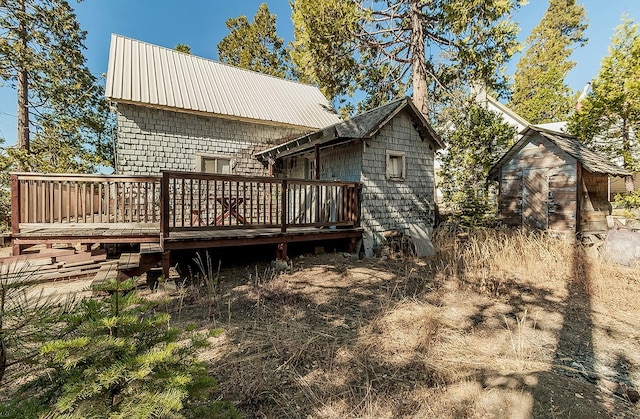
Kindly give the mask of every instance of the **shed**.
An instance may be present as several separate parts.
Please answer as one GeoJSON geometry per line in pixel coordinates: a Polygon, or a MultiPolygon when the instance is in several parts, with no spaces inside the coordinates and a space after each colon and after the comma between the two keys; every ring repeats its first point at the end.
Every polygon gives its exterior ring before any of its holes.
{"type": "Polygon", "coordinates": [[[494,166],[489,173],[489,178],[499,182],[498,206],[499,217],[506,226],[522,226],[535,229],[548,230],[570,236],[607,231],[606,217],[610,212],[608,197],[608,176],[619,177],[629,175],[627,171],[610,162],[603,156],[591,150],[574,137],[565,133],[549,130],[539,126],[529,126],[521,132],[522,137],[494,166]]]}
{"type": "Polygon", "coordinates": [[[392,231],[412,236],[418,255],[427,255],[433,251],[429,237],[434,221],[434,152],[444,146],[439,137],[409,97],[399,99],[344,121],[257,153],[257,158],[274,166],[275,172],[289,178],[353,181],[361,183],[361,223],[364,230],[363,239],[365,254],[370,257],[385,242],[385,233],[392,231]]]}

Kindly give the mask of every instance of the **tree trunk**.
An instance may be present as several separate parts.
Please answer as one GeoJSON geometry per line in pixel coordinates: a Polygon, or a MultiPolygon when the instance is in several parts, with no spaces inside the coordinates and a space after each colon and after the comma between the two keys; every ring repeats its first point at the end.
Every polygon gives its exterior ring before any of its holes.
{"type": "Polygon", "coordinates": [[[633,193],[635,189],[633,180],[633,176],[625,176],[624,180],[625,186],[625,191],[627,195],[628,195],[633,193]]]}
{"type": "Polygon", "coordinates": [[[410,42],[412,67],[413,101],[417,108],[422,112],[425,117],[428,117],[429,107],[428,88],[425,51],[425,38],[423,24],[421,17],[421,8],[422,0],[411,0],[410,10],[411,24],[411,38],[410,42]]]}
{"type": "MultiPolygon", "coordinates": [[[[633,162],[631,148],[631,139],[630,125],[626,117],[624,117],[622,123],[623,121],[622,134],[622,145],[623,165],[628,171],[633,166],[633,162]]],[[[625,176],[624,180],[625,186],[625,191],[627,195],[632,194],[634,190],[633,176],[625,176]]]]}
{"type": "MultiPolygon", "coordinates": [[[[17,140],[19,149],[29,151],[30,147],[29,120],[28,93],[28,74],[26,68],[27,36],[27,32],[26,23],[23,16],[26,14],[26,1],[22,0],[20,4],[22,15],[19,20],[19,35],[20,39],[19,44],[20,45],[18,71],[17,77],[18,81],[17,85],[18,97],[18,107],[17,111],[18,115],[18,136],[17,140]]],[[[19,170],[25,170],[25,167],[19,167],[19,170]]]]}
{"type": "Polygon", "coordinates": [[[2,381],[4,374],[6,370],[7,361],[6,354],[6,348],[3,337],[0,337],[0,383],[2,383],[2,381]]]}

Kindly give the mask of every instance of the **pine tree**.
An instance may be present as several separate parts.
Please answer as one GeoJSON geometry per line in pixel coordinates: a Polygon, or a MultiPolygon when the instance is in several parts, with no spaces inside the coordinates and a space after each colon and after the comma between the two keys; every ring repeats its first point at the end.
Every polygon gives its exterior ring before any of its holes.
{"type": "Polygon", "coordinates": [[[358,64],[355,57],[355,51],[356,47],[352,39],[358,28],[358,10],[354,2],[341,0],[327,0],[319,1],[297,0],[291,3],[292,11],[292,20],[294,24],[294,39],[290,53],[294,75],[302,82],[318,85],[325,96],[333,100],[353,93],[358,72],[358,64]]]}
{"type": "Polygon", "coordinates": [[[60,337],[69,331],[68,325],[64,320],[64,315],[70,311],[74,305],[74,298],[57,298],[45,295],[37,289],[37,274],[28,269],[28,261],[13,264],[3,265],[0,275],[0,388],[6,372],[12,369],[21,369],[23,377],[28,375],[33,371],[26,366],[35,364],[38,353],[39,346],[48,340],[60,337]]]}
{"type": "MultiPolygon", "coordinates": [[[[640,147],[638,136],[640,129],[640,36],[638,23],[625,16],[622,24],[617,27],[609,48],[609,55],[602,60],[599,72],[592,84],[592,90],[581,103],[580,109],[569,121],[569,131],[586,143],[606,154],[612,161],[620,160],[624,168],[632,172],[640,171],[640,147]]],[[[633,178],[626,177],[625,186],[628,193],[634,192],[633,178]]]]}
{"type": "Polygon", "coordinates": [[[86,66],[83,52],[86,33],[81,30],[73,10],[65,0],[3,0],[0,4],[0,78],[18,90],[18,139],[17,150],[12,150],[11,157],[24,170],[48,170],[53,167],[65,171],[88,171],[96,164],[110,164],[112,151],[110,132],[106,130],[108,113],[102,90],[86,66]]]}
{"type": "Polygon", "coordinates": [[[174,49],[174,50],[180,52],[185,53],[190,55],[192,54],[191,49],[189,45],[178,43],[174,49]]]}
{"type": "Polygon", "coordinates": [[[574,49],[585,44],[588,40],[583,36],[587,26],[584,6],[576,4],[576,0],[549,0],[549,6],[539,24],[533,29],[526,41],[527,50],[517,64],[513,92],[510,105],[512,109],[532,124],[560,121],[564,121],[575,107],[577,96],[565,82],[568,72],[575,66],[575,62],[568,60],[574,49]]]}
{"type": "Polygon", "coordinates": [[[283,39],[277,36],[276,29],[276,16],[270,13],[267,4],[263,3],[259,7],[253,22],[249,22],[246,16],[241,16],[237,18],[231,18],[226,21],[226,25],[230,32],[217,46],[220,61],[239,67],[278,77],[285,77],[288,68],[283,39]]]}
{"type": "Polygon", "coordinates": [[[293,54],[305,55],[305,51],[326,51],[326,55],[317,57],[317,62],[310,61],[312,68],[304,70],[327,92],[349,93],[349,89],[361,89],[368,95],[363,104],[365,108],[377,106],[412,89],[413,102],[425,114],[436,109],[435,101],[445,97],[454,82],[477,80],[492,88],[504,87],[505,81],[498,71],[517,49],[517,26],[508,20],[509,14],[520,4],[520,0],[446,0],[435,2],[425,2],[421,0],[386,0],[377,2],[355,1],[354,8],[336,0],[297,0],[293,3],[295,31],[297,35],[293,54]],[[326,16],[336,16],[338,21],[334,25],[321,17],[312,25],[303,15],[305,10],[320,11],[326,16]],[[345,88],[353,74],[358,74],[354,87],[345,88]],[[350,71],[349,66],[355,62],[358,68],[350,71]],[[323,78],[326,73],[336,77],[323,78]]]}
{"type": "Polygon", "coordinates": [[[474,102],[462,111],[455,114],[451,121],[452,128],[442,135],[448,146],[442,157],[441,184],[444,200],[465,223],[474,224],[480,223],[490,207],[489,184],[487,177],[490,169],[513,143],[516,134],[515,129],[504,122],[499,115],[474,102]]]}
{"type": "Polygon", "coordinates": [[[77,316],[78,326],[74,333],[65,338],[46,343],[40,351],[48,360],[48,366],[55,369],[57,375],[50,384],[48,395],[52,395],[50,415],[54,417],[137,418],[176,417],[239,417],[232,405],[218,401],[213,396],[216,390],[215,379],[209,376],[205,366],[197,360],[195,351],[206,345],[207,336],[193,332],[187,337],[179,330],[169,326],[169,315],[155,310],[153,305],[137,296],[132,279],[125,281],[108,280],[101,289],[113,292],[109,300],[84,300],[77,316]]]}

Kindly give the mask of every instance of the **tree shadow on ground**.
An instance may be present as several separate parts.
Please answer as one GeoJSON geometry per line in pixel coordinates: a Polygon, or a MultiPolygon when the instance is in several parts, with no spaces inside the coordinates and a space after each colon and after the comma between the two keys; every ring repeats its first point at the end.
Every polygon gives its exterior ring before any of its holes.
{"type": "MultiPolygon", "coordinates": [[[[600,393],[595,385],[592,306],[588,260],[578,248],[573,257],[573,274],[561,294],[541,284],[515,278],[488,279],[478,282],[466,282],[467,273],[460,271],[457,278],[437,279],[434,266],[411,259],[355,262],[340,258],[312,260],[284,275],[266,276],[263,269],[246,270],[244,277],[222,283],[215,317],[226,331],[211,355],[211,374],[219,379],[223,397],[233,401],[247,417],[391,417],[420,416],[456,417],[505,415],[515,417],[611,417],[611,398],[600,393]],[[544,338],[535,348],[544,348],[545,356],[528,366],[528,347],[518,347],[519,327],[532,339],[544,338]],[[433,400],[446,393],[446,406],[434,407],[433,400]],[[472,346],[481,339],[488,353],[472,346]],[[445,353],[451,347],[458,359],[445,353]]],[[[632,384],[627,367],[629,360],[619,355],[616,370],[621,382],[632,384]]],[[[625,404],[621,401],[620,412],[624,412],[625,404]]]]}

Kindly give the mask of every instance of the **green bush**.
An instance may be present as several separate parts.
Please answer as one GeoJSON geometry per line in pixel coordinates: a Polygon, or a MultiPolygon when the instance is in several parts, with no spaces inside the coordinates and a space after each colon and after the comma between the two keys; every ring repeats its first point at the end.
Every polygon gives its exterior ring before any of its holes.
{"type": "Polygon", "coordinates": [[[636,209],[640,209],[640,189],[630,194],[617,194],[614,199],[614,204],[619,207],[622,207],[628,210],[636,209]]]}
{"type": "Polygon", "coordinates": [[[201,333],[195,331],[185,332],[169,326],[169,314],[158,312],[153,304],[138,297],[133,289],[133,280],[122,281],[108,280],[103,288],[113,294],[104,300],[83,300],[76,314],[77,328],[66,337],[45,343],[41,349],[49,373],[32,385],[36,387],[41,410],[37,411],[32,400],[13,404],[22,417],[118,418],[238,417],[234,405],[216,400],[216,380],[209,375],[205,364],[197,360],[196,351],[207,345],[208,331],[201,333]]]}

